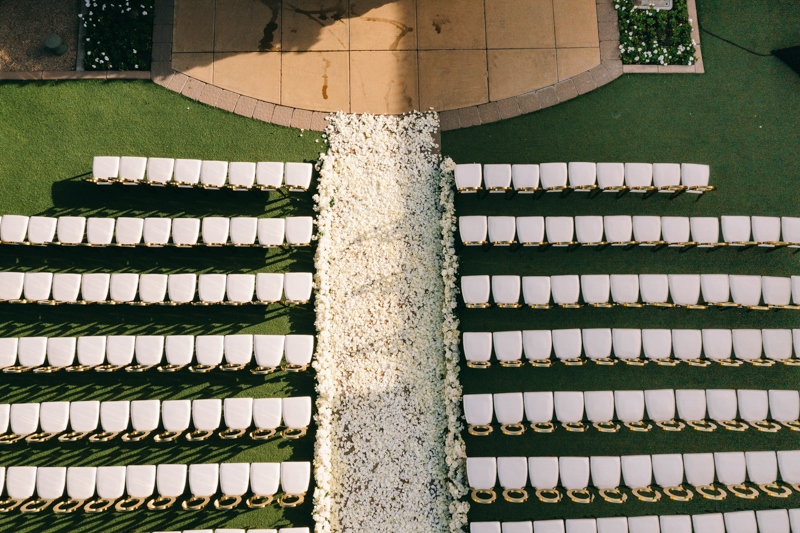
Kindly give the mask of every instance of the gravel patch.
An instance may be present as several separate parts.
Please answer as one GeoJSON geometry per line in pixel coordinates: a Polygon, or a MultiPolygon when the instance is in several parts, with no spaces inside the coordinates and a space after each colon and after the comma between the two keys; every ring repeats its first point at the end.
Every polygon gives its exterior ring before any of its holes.
{"type": "Polygon", "coordinates": [[[77,0],[0,0],[0,71],[66,71],[75,69],[79,5],[77,0]],[[57,33],[68,45],[68,50],[63,56],[53,56],[44,46],[44,40],[50,33],[57,33]]]}

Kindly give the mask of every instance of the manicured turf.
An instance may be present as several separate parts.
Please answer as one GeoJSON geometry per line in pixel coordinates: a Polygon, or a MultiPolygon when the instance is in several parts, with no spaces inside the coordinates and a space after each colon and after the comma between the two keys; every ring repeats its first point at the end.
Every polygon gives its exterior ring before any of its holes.
{"type": "MultiPolygon", "coordinates": [[[[800,121],[800,78],[776,58],[756,56],[702,34],[705,75],[627,75],[593,92],[549,109],[502,122],[443,134],[443,152],[459,163],[535,163],[551,161],[613,161],[694,162],[711,164],[711,182],[719,189],[700,198],[688,194],[671,200],[665,194],[652,197],[574,194],[562,198],[551,193],[543,198],[461,195],[456,199],[457,215],[593,215],[636,214],[695,216],[745,215],[798,216],[800,152],[797,126],[800,121]]],[[[800,273],[797,256],[785,249],[775,251],[722,249],[714,252],[634,249],[523,250],[467,248],[460,252],[462,274],[698,273],[721,272],[787,276],[800,273]]],[[[463,368],[461,377],[465,393],[676,388],[798,388],[799,369],[787,366],[726,368],[597,366],[507,369],[495,365],[486,371],[463,368]]],[[[548,435],[528,432],[523,436],[466,437],[468,456],[578,456],[725,451],[800,449],[798,433],[783,430],[773,435],[748,430],[745,434],[726,431],[704,434],[691,430],[673,434],[657,429],[645,434],[622,430],[616,434],[554,432],[548,435]]],[[[459,308],[463,331],[620,327],[647,328],[800,328],[800,315],[790,311],[761,312],[737,310],[630,309],[470,310],[459,308]]],[[[753,502],[730,496],[718,503],[696,497],[688,504],[663,499],[658,503],[639,503],[631,495],[625,506],[596,501],[593,505],[540,503],[534,495],[526,504],[472,505],[470,520],[521,520],[599,516],[694,513],[743,509],[800,507],[800,494],[781,500],[763,495],[753,502]]],[[[799,44],[800,18],[794,1],[752,2],[734,8],[719,0],[700,0],[699,19],[706,29],[760,52],[799,44]]]]}
{"type": "MultiPolygon", "coordinates": [[[[0,84],[0,121],[4,128],[0,140],[0,214],[116,216],[240,216],[273,217],[313,215],[311,195],[189,190],[91,185],[75,177],[90,171],[93,155],[128,155],[250,161],[315,161],[326,148],[320,135],[262,123],[193,102],[148,82],[91,82],[0,84]]],[[[314,308],[258,307],[204,307],[48,306],[0,304],[0,337],[132,334],[314,334],[314,308]]],[[[256,376],[249,372],[194,374],[184,370],[173,374],[143,373],[24,375],[0,374],[0,403],[64,400],[177,399],[313,395],[313,372],[256,376]]],[[[314,250],[212,249],[121,249],[4,246],[0,252],[0,270],[72,272],[207,272],[236,273],[312,271],[314,250]]],[[[287,460],[312,460],[314,436],[313,431],[297,442],[276,438],[259,445],[247,438],[229,442],[214,438],[204,442],[157,445],[150,439],[140,443],[96,443],[13,445],[0,450],[0,465],[72,466],[220,462],[265,462],[287,460]]],[[[302,507],[280,511],[275,503],[267,509],[251,512],[243,504],[235,511],[179,511],[56,515],[49,511],[36,515],[0,514],[0,530],[26,532],[158,531],[220,527],[249,527],[312,526],[310,497],[302,507]]]]}

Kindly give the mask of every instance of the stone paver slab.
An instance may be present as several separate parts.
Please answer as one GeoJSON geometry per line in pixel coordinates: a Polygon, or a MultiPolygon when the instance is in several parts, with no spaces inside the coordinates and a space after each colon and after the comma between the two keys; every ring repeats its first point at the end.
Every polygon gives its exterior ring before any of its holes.
{"type": "Polygon", "coordinates": [[[486,49],[486,33],[484,17],[484,0],[442,0],[434,1],[418,1],[417,11],[418,45],[420,50],[451,49],[467,50],[472,49],[486,49]]]}
{"type": "Polygon", "coordinates": [[[223,90],[219,97],[214,105],[217,107],[226,111],[233,112],[235,108],[237,102],[240,96],[233,92],[227,90],[223,90]]]}
{"type": "Polygon", "coordinates": [[[259,100],[245,96],[241,96],[237,102],[234,113],[248,118],[252,116],[257,102],[259,100]]]}
{"type": "Polygon", "coordinates": [[[539,101],[541,108],[549,107],[555,105],[559,103],[559,98],[555,88],[551,86],[536,91],[536,95],[539,101]]]}
{"type": "Polygon", "coordinates": [[[311,124],[309,128],[313,131],[323,131],[327,128],[329,121],[325,118],[329,115],[327,113],[319,112],[313,112],[312,117],[311,124]]]}
{"type": "Polygon", "coordinates": [[[647,73],[658,73],[658,65],[623,65],[623,72],[626,73],[640,74],[647,73]]]}
{"type": "Polygon", "coordinates": [[[416,24],[416,0],[397,0],[390,2],[383,0],[350,0],[350,50],[416,50],[417,39],[416,24]]]}
{"type": "Polygon", "coordinates": [[[498,102],[491,102],[489,103],[478,106],[478,110],[480,118],[481,123],[486,124],[496,122],[501,119],[498,102]]]}
{"type": "Polygon", "coordinates": [[[214,106],[222,92],[222,88],[209,84],[208,83],[203,90],[199,98],[199,102],[212,106],[214,106]]]}
{"type": "Polygon", "coordinates": [[[600,48],[559,48],[557,52],[558,76],[559,81],[575,76],[592,68],[600,64],[600,48]]]}
{"type": "Polygon", "coordinates": [[[156,24],[153,28],[153,35],[152,37],[153,43],[172,43],[173,37],[173,25],[161,24],[156,24]]]}
{"type": "Polygon", "coordinates": [[[291,123],[291,127],[299,129],[309,129],[311,124],[312,116],[312,112],[307,110],[295,109],[293,113],[291,123]]]}
{"type": "Polygon", "coordinates": [[[199,99],[204,89],[207,84],[194,78],[189,77],[186,83],[181,92],[181,94],[187,97],[195,100],[199,99]]]}
{"type": "Polygon", "coordinates": [[[171,61],[166,62],[151,62],[151,79],[156,83],[164,87],[168,87],[174,73],[172,66],[171,61]]]}
{"type": "Polygon", "coordinates": [[[658,65],[658,73],[674,74],[679,73],[695,73],[695,65],[658,65]]]}
{"type": "Polygon", "coordinates": [[[158,42],[152,44],[152,61],[169,61],[171,57],[172,49],[172,44],[169,42],[158,42]]]}
{"type": "Polygon", "coordinates": [[[174,74],[168,86],[167,87],[168,89],[178,93],[182,93],[182,91],[186,84],[189,79],[189,77],[184,74],[178,72],[174,74]]]}
{"type": "Polygon", "coordinates": [[[560,102],[564,102],[565,101],[577,97],[578,93],[572,80],[568,79],[555,84],[555,90],[560,102]]]}
{"type": "Polygon", "coordinates": [[[293,0],[289,2],[283,2],[282,23],[282,50],[287,51],[320,51],[347,50],[349,45],[349,20],[347,2],[340,0],[293,0]]]}
{"type": "Polygon", "coordinates": [[[281,104],[296,108],[329,111],[349,110],[349,52],[305,52],[303,53],[283,53],[282,61],[281,104]]]}
{"type": "Polygon", "coordinates": [[[213,53],[176,53],[172,55],[172,68],[191,77],[207,83],[213,83],[213,73],[214,69],[213,60],[213,53]]]}
{"type": "Polygon", "coordinates": [[[556,48],[569,47],[595,47],[599,45],[597,22],[597,8],[594,0],[555,0],[553,5],[556,41],[556,48]]]}
{"type": "Polygon", "coordinates": [[[579,95],[585,94],[596,88],[597,86],[592,77],[591,73],[588,70],[587,72],[583,72],[572,78],[572,80],[579,95]]]}
{"type": "Polygon", "coordinates": [[[420,108],[427,110],[430,106],[439,111],[454,109],[485,103],[489,100],[485,50],[435,50],[431,51],[419,51],[418,56],[419,64],[420,108]]]}
{"type": "Polygon", "coordinates": [[[553,11],[553,0],[486,0],[485,4],[486,16],[486,35],[488,48],[555,48],[555,41],[553,11]]]}
{"type": "Polygon", "coordinates": [[[419,109],[417,65],[417,51],[351,51],[350,56],[350,90],[351,112],[358,113],[398,114],[413,109],[419,109]]]}
{"type": "Polygon", "coordinates": [[[177,0],[175,6],[175,20],[173,38],[173,52],[213,52],[215,0],[177,0]]]}
{"type": "Polygon", "coordinates": [[[512,97],[510,98],[504,99],[497,102],[501,118],[504,119],[512,118],[520,115],[520,110],[518,102],[516,97],[512,97]]]}
{"type": "Polygon", "coordinates": [[[463,128],[480,125],[480,117],[477,106],[471,106],[464,108],[458,110],[460,123],[463,128]]]}
{"type": "Polygon", "coordinates": [[[259,120],[265,122],[271,122],[272,117],[276,106],[272,103],[261,101],[257,101],[254,109],[252,115],[252,119],[259,120]]]}
{"type": "Polygon", "coordinates": [[[597,87],[604,85],[615,79],[608,71],[603,64],[600,65],[590,70],[590,73],[597,87]]]}
{"type": "Polygon", "coordinates": [[[150,79],[150,71],[108,71],[106,74],[106,79],[150,79]]]}
{"type": "Polygon", "coordinates": [[[279,51],[281,42],[281,3],[277,0],[218,0],[216,4],[216,10],[214,44],[214,50],[220,52],[232,52],[279,51]]]}
{"type": "Polygon", "coordinates": [[[622,61],[617,59],[618,60],[607,60],[603,59],[602,63],[613,79],[620,77],[623,73],[622,66],[622,61]]]}
{"type": "Polygon", "coordinates": [[[620,41],[619,25],[617,21],[612,22],[598,22],[598,36],[600,41],[620,41]]]}
{"type": "Polygon", "coordinates": [[[619,49],[620,43],[619,41],[604,41],[600,43],[600,51],[601,59],[606,60],[614,60],[620,58],[620,53],[619,49]]]}
{"type": "Polygon", "coordinates": [[[275,102],[280,102],[281,70],[281,55],[277,52],[235,52],[231,53],[214,53],[214,62],[213,79],[214,84],[234,92],[257,99],[275,102]]]}
{"type": "Polygon", "coordinates": [[[275,106],[271,119],[271,122],[278,125],[289,127],[291,123],[291,120],[294,109],[289,107],[281,106],[275,106]]]}
{"type": "Polygon", "coordinates": [[[155,0],[154,5],[154,24],[161,25],[172,25],[174,20],[175,3],[174,0],[155,0]]]}
{"type": "Polygon", "coordinates": [[[618,16],[616,11],[614,7],[611,3],[603,2],[605,3],[596,3],[596,14],[598,22],[603,23],[618,23],[618,16]]]}
{"type": "Polygon", "coordinates": [[[488,50],[489,70],[489,99],[494,101],[526,93],[539,88],[555,83],[558,78],[555,49],[519,49],[514,50],[488,50]]]}
{"type": "Polygon", "coordinates": [[[531,92],[517,97],[518,102],[520,111],[523,114],[527,114],[538,110],[542,107],[539,101],[538,97],[535,92],[531,92]]]}
{"type": "Polygon", "coordinates": [[[450,110],[439,113],[440,125],[440,129],[443,131],[448,131],[458,129],[460,128],[460,123],[457,110],[450,110]]]}

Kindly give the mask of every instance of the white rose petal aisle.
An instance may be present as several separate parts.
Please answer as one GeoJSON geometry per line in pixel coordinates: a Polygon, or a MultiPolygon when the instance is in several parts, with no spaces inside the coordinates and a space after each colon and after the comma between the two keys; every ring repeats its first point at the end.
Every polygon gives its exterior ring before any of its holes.
{"type": "Polygon", "coordinates": [[[440,167],[432,136],[438,124],[435,113],[398,117],[337,114],[328,128],[330,151],[321,158],[318,206],[317,294],[316,299],[318,346],[314,365],[318,378],[315,515],[317,532],[460,532],[465,524],[468,504],[457,500],[464,495],[464,444],[461,438],[460,405],[461,390],[458,379],[458,323],[454,316],[456,258],[453,250],[452,161],[440,167]]]}

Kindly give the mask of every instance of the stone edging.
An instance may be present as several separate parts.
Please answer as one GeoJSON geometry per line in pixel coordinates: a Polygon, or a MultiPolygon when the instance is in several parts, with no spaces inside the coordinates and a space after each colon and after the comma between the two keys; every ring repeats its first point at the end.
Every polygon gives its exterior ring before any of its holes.
{"type": "Polygon", "coordinates": [[[150,79],[151,75],[150,71],[10,71],[8,72],[0,72],[0,80],[27,80],[31,81],[40,80],[75,80],[98,79],[150,79]]]}
{"type": "Polygon", "coordinates": [[[441,130],[445,131],[491,123],[544,109],[586,93],[610,82],[623,74],[623,66],[619,56],[619,30],[617,13],[611,0],[596,0],[598,35],[600,43],[601,64],[589,70],[546,87],[517,96],[476,106],[440,112],[441,130]]]}

